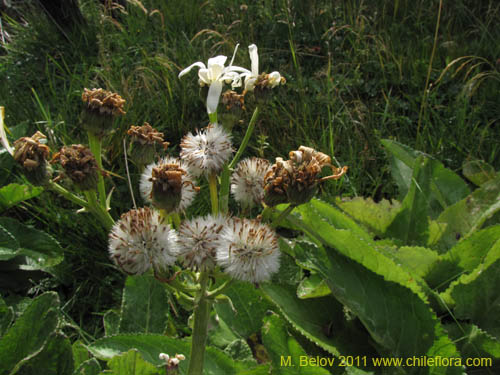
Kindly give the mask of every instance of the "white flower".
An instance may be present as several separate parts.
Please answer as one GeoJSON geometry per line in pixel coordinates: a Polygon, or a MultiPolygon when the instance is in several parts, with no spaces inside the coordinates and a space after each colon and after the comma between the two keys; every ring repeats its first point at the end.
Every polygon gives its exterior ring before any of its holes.
{"type": "Polygon", "coordinates": [[[227,67],[224,66],[227,59],[226,56],[220,55],[209,59],[207,65],[202,62],[195,62],[183,70],[179,74],[179,78],[191,71],[192,67],[199,67],[198,74],[200,86],[210,85],[207,100],[207,112],[210,114],[216,112],[222,89],[224,83],[231,83],[232,87],[233,88],[241,86],[241,82],[240,73],[248,73],[249,71],[244,68],[232,65],[239,45],[238,43],[235,48],[231,62],[227,67]]]}
{"type": "Polygon", "coordinates": [[[109,252],[112,259],[123,271],[129,274],[142,274],[152,267],[157,270],[164,270],[175,262],[178,254],[177,236],[175,231],[171,229],[169,225],[164,223],[157,211],[152,210],[148,208],[141,208],[136,210],[132,210],[122,215],[119,221],[116,222],[111,231],[109,237],[109,252]]]}
{"type": "Polygon", "coordinates": [[[269,280],[273,273],[277,272],[279,268],[279,261],[280,253],[276,234],[270,227],[253,220],[235,218],[220,232],[219,243],[216,256],[217,263],[224,268],[224,271],[234,278],[239,280],[257,283],[269,280]]]}
{"type": "Polygon", "coordinates": [[[10,145],[7,138],[4,126],[4,107],[0,105],[0,141],[4,148],[12,155],[14,154],[14,150],[13,149],[10,145]]]}
{"type": "Polygon", "coordinates": [[[180,157],[187,165],[189,171],[193,176],[198,177],[203,174],[207,175],[213,173],[217,173],[221,171],[223,166],[229,159],[233,152],[231,141],[231,136],[218,124],[214,123],[203,129],[196,134],[188,133],[182,140],[180,144],[181,148],[180,157]]]}
{"type": "Polygon", "coordinates": [[[267,160],[255,157],[251,158],[247,158],[239,162],[234,173],[232,174],[231,183],[231,191],[236,201],[245,206],[259,205],[264,195],[264,178],[271,164],[267,160]]]}
{"type": "MultiPolygon", "coordinates": [[[[253,44],[248,47],[251,63],[251,72],[244,72],[240,75],[245,78],[245,91],[253,91],[256,85],[259,78],[259,68],[258,70],[259,62],[258,50],[257,45],[253,44]]],[[[274,88],[285,81],[284,77],[281,76],[279,72],[275,71],[264,75],[266,82],[265,86],[269,86],[270,88],[274,88]]]]}
{"type": "MultiPolygon", "coordinates": [[[[142,197],[145,202],[150,203],[152,202],[152,189],[153,185],[152,180],[152,173],[153,169],[165,164],[175,164],[186,171],[188,171],[188,167],[183,161],[178,158],[167,156],[159,161],[149,164],[145,169],[141,176],[140,183],[140,192],[142,197]]],[[[194,199],[195,195],[198,191],[193,182],[193,177],[188,173],[181,177],[182,179],[181,200],[174,212],[183,212],[190,206],[194,199]]]]}
{"type": "Polygon", "coordinates": [[[220,232],[227,221],[227,217],[209,215],[205,217],[199,217],[189,220],[184,221],[179,228],[179,235],[178,239],[179,245],[179,255],[186,267],[203,271],[213,269],[215,265],[216,248],[218,244],[217,240],[220,232]]]}

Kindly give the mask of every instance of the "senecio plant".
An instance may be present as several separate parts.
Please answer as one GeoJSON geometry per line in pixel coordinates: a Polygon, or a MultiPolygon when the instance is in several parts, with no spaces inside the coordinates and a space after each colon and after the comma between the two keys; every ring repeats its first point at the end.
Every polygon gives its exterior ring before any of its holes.
{"type": "MultiPolygon", "coordinates": [[[[35,184],[45,186],[61,194],[97,217],[109,231],[109,254],[113,262],[127,275],[139,275],[150,271],[185,305],[193,308],[192,339],[188,375],[202,375],[209,317],[214,299],[226,297],[222,294],[233,279],[257,284],[268,281],[280,266],[280,254],[275,226],[297,206],[310,201],[323,181],[340,178],[347,171],[347,167],[337,168],[332,165],[330,157],[309,147],[302,146],[290,152],[288,161],[278,156],[272,165],[266,160],[254,157],[239,161],[253,133],[260,106],[266,102],[273,89],[286,82],[279,72],[259,73],[257,45],[250,45],[251,70],[233,65],[237,47],[228,67],[226,55],[210,58],[207,64],[196,62],[180,72],[179,77],[185,76],[194,68],[198,68],[199,86],[208,89],[206,104],[209,120],[208,126],[186,135],[181,141],[179,157],[167,156],[154,160],[156,154],[168,146],[162,134],[147,123],[129,128],[130,143],[127,154],[141,171],[140,190],[145,207],[132,209],[115,222],[109,213],[110,196],[106,192],[102,162],[102,139],[111,132],[114,119],[125,114],[124,101],[118,94],[101,89],[83,90],[82,122],[88,134],[89,146],[79,145],[65,146],[49,160],[50,151],[44,135],[40,133],[17,140],[10,152],[24,169],[26,177],[35,184]],[[236,153],[230,130],[238,114],[245,110],[246,95],[254,95],[256,105],[242,142],[236,153]],[[186,212],[200,189],[197,185],[199,179],[207,179],[210,193],[211,213],[198,217],[187,217],[186,212]],[[288,207],[270,223],[248,218],[255,207],[270,207],[288,202],[288,207]],[[230,193],[241,207],[239,218],[229,211],[228,199],[230,193]],[[221,97],[226,110],[224,121],[218,122],[217,109],[221,97]],[[57,183],[63,178],[71,180],[74,191],[57,183]],[[331,176],[321,177],[324,168],[331,169],[331,176]],[[52,179],[52,167],[58,167],[59,175],[52,179]],[[231,85],[231,90],[221,93],[225,85],[231,85]]],[[[178,354],[173,361],[166,353],[159,356],[166,361],[167,373],[176,373],[178,362],[185,356],[178,354]]]]}

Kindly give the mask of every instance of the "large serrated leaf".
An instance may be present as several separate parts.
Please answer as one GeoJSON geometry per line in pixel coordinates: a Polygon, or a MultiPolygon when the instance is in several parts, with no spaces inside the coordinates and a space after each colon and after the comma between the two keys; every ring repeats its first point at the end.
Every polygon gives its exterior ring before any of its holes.
{"type": "MultiPolygon", "coordinates": [[[[171,355],[178,353],[186,355],[186,360],[181,362],[180,366],[181,374],[185,374],[189,362],[190,342],[186,340],[181,340],[154,334],[121,334],[119,335],[103,338],[96,341],[89,346],[89,350],[98,358],[104,360],[108,360],[132,349],[137,349],[145,360],[154,365],[160,365],[165,362],[159,359],[159,353],[165,353],[171,355]]],[[[211,347],[207,347],[204,366],[204,375],[218,375],[222,374],[233,375],[244,368],[240,363],[234,361],[221,351],[211,347]]]]}
{"type": "Polygon", "coordinates": [[[480,160],[472,160],[464,163],[462,167],[463,174],[466,178],[477,186],[481,186],[481,185],[495,177],[496,173],[493,167],[489,164],[484,161],[480,160]]]}
{"type": "Polygon", "coordinates": [[[137,350],[132,349],[127,352],[120,355],[114,357],[108,361],[108,366],[111,370],[109,373],[113,375],[159,375],[160,371],[155,366],[150,363],[145,361],[137,350]]]}
{"type": "Polygon", "coordinates": [[[263,296],[261,291],[255,288],[252,284],[244,282],[235,282],[223,292],[230,298],[231,303],[221,301],[215,304],[216,311],[220,316],[229,326],[235,332],[245,339],[254,333],[259,332],[262,324],[262,319],[266,312],[271,306],[263,296]]]}
{"type": "MultiPolygon", "coordinates": [[[[313,366],[309,363],[307,354],[297,341],[288,333],[284,322],[276,315],[272,315],[264,318],[264,324],[262,328],[262,337],[263,343],[271,357],[272,365],[272,370],[271,374],[276,375],[330,375],[329,371],[323,368],[317,366],[313,366]]],[[[332,366],[336,358],[331,357],[332,366]]]]}
{"type": "Polygon", "coordinates": [[[29,306],[0,340],[0,374],[8,374],[18,369],[27,361],[41,352],[47,343],[51,335],[56,329],[58,322],[58,315],[59,299],[56,293],[51,292],[42,295],[33,300],[29,306]]]}
{"type": "Polygon", "coordinates": [[[152,275],[147,274],[139,276],[128,276],[123,290],[123,294],[119,330],[120,333],[163,333],[166,327],[168,318],[168,297],[162,283],[155,279],[152,275]]]}
{"type": "Polygon", "coordinates": [[[431,182],[430,180],[431,195],[429,196],[430,216],[434,219],[440,211],[466,197],[470,192],[466,183],[453,171],[444,167],[442,163],[421,152],[414,150],[407,146],[395,141],[384,138],[381,142],[390,153],[391,169],[393,177],[399,188],[401,198],[405,197],[410,188],[415,162],[417,158],[422,157],[429,160],[429,164],[431,171],[431,182]]]}
{"type": "MultiPolygon", "coordinates": [[[[317,247],[310,248],[303,242],[296,250],[297,257],[308,260],[325,279],[336,299],[348,308],[354,315],[358,317],[370,334],[372,338],[386,354],[393,357],[438,356],[450,358],[459,356],[455,346],[444,333],[442,327],[434,314],[426,303],[416,294],[406,287],[374,273],[360,264],[331,249],[325,250],[329,262],[324,262],[324,257],[316,257],[317,247]]],[[[448,367],[446,368],[429,368],[426,373],[416,368],[406,368],[407,374],[464,374],[460,367],[448,367]]]]}
{"type": "Polygon", "coordinates": [[[7,305],[1,296],[0,297],[0,338],[1,338],[14,319],[14,311],[12,307],[8,306],[7,305]]]}
{"type": "Polygon", "coordinates": [[[26,262],[20,266],[20,269],[27,270],[45,270],[58,264],[63,260],[63,251],[58,242],[51,236],[44,232],[27,226],[14,219],[6,217],[0,217],[0,226],[4,227],[19,243],[19,249],[16,254],[19,256],[26,256],[26,262]]]}
{"type": "MultiPolygon", "coordinates": [[[[483,366],[481,366],[485,374],[496,374],[500,372],[500,341],[479,328],[472,324],[461,324],[453,323],[445,326],[450,338],[456,342],[463,358],[479,359],[483,359],[483,366]]],[[[479,366],[470,369],[476,371],[480,371],[479,366]]]]}
{"type": "Polygon", "coordinates": [[[19,243],[15,237],[6,229],[0,225],[0,261],[4,260],[8,260],[13,258],[17,256],[17,251],[19,248],[19,243]]]}
{"type": "Polygon", "coordinates": [[[23,185],[15,183],[9,184],[0,188],[0,211],[5,210],[25,200],[30,199],[39,195],[43,192],[43,188],[27,185],[23,185]]]}
{"type": "Polygon", "coordinates": [[[406,246],[398,249],[395,253],[395,257],[409,270],[413,273],[421,277],[427,274],[430,267],[437,261],[439,257],[438,253],[430,249],[423,247],[410,247],[406,246]]]}
{"type": "Polygon", "coordinates": [[[359,330],[353,322],[348,323],[345,319],[342,305],[332,297],[317,298],[305,301],[298,299],[293,288],[288,286],[272,284],[266,284],[261,287],[268,297],[277,305],[284,316],[293,326],[298,331],[308,339],[326,351],[336,356],[341,355],[361,355],[374,356],[373,348],[367,344],[368,338],[364,332],[359,330]]]}
{"type": "Polygon", "coordinates": [[[399,239],[406,245],[426,245],[429,239],[430,232],[429,229],[429,220],[428,216],[430,204],[430,191],[431,169],[429,159],[422,158],[422,156],[415,160],[414,165],[412,181],[408,193],[402,203],[401,208],[387,229],[386,235],[399,239]]]}
{"type": "Polygon", "coordinates": [[[480,328],[500,339],[500,322],[498,318],[500,315],[500,299],[498,291],[498,285],[500,285],[500,241],[497,241],[488,253],[483,263],[478,266],[469,274],[462,275],[459,279],[452,283],[448,289],[441,294],[444,301],[453,307],[453,311],[457,319],[469,319],[480,328]]]}
{"type": "Polygon", "coordinates": [[[485,183],[471,194],[453,205],[448,207],[438,218],[438,222],[446,223],[446,228],[441,238],[440,243],[444,248],[451,248],[460,238],[469,236],[476,231],[491,217],[500,210],[500,174],[497,177],[485,183]]]}
{"type": "Polygon", "coordinates": [[[383,235],[400,209],[401,204],[399,202],[394,200],[390,202],[384,199],[376,204],[371,198],[356,197],[348,200],[338,198],[335,202],[342,210],[359,222],[365,225],[372,230],[378,235],[383,235]]]}
{"type": "Polygon", "coordinates": [[[74,367],[71,345],[68,339],[60,333],[53,333],[40,353],[24,363],[20,370],[16,374],[23,375],[37,375],[41,374],[60,375],[73,375],[74,367]]]}

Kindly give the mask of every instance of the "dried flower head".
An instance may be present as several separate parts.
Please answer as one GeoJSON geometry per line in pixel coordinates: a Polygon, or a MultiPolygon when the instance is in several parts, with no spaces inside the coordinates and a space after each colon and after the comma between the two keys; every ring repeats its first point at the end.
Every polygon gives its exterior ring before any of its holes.
{"type": "Polygon", "coordinates": [[[213,269],[216,263],[215,259],[218,242],[219,234],[223,227],[227,222],[227,218],[222,216],[215,216],[209,215],[205,217],[199,217],[189,220],[184,221],[179,228],[179,256],[183,261],[185,266],[192,269],[205,271],[213,269]]]}
{"type": "Polygon", "coordinates": [[[300,146],[298,150],[289,152],[290,159],[285,161],[281,158],[276,158],[276,162],[267,173],[264,179],[264,187],[265,193],[264,202],[271,206],[281,203],[289,202],[295,205],[306,203],[316,194],[319,184],[325,180],[334,179],[338,179],[347,172],[347,167],[337,168],[332,165],[330,157],[309,147],[300,146]],[[320,175],[323,167],[328,167],[332,170],[333,174],[329,176],[321,178],[320,175]]]}
{"type": "Polygon", "coordinates": [[[97,186],[98,178],[98,167],[94,156],[89,148],[80,144],[67,146],[62,147],[60,151],[53,156],[52,161],[60,163],[64,170],[66,176],[70,178],[77,187],[82,190],[92,190],[97,186]]]}
{"type": "Polygon", "coordinates": [[[14,142],[14,151],[13,158],[24,168],[26,177],[34,184],[38,185],[42,184],[48,180],[50,176],[48,172],[46,161],[49,155],[50,150],[46,144],[46,136],[38,131],[31,137],[22,137],[14,142]]]}
{"type": "Polygon", "coordinates": [[[203,129],[195,135],[189,133],[181,140],[181,150],[180,157],[187,165],[190,172],[193,176],[198,177],[202,175],[216,174],[220,172],[223,166],[229,159],[233,152],[231,141],[231,136],[219,125],[215,123],[203,129]]]}
{"type": "Polygon", "coordinates": [[[276,234],[270,227],[255,220],[234,218],[224,228],[220,233],[219,244],[216,255],[217,263],[224,268],[224,271],[234,278],[239,280],[257,283],[269,280],[274,273],[278,271],[280,253],[276,234]]]}
{"type": "Polygon", "coordinates": [[[133,161],[139,165],[144,165],[152,162],[156,153],[156,147],[159,146],[165,150],[170,143],[163,140],[164,134],[153,128],[149,123],[145,122],[142,126],[137,126],[131,125],[127,133],[131,138],[131,140],[128,152],[133,161]]]}
{"type": "Polygon", "coordinates": [[[175,262],[178,254],[177,235],[175,231],[167,224],[163,220],[160,216],[157,211],[147,208],[141,208],[136,210],[132,210],[122,215],[120,219],[113,227],[109,236],[109,251],[111,259],[127,274],[142,274],[151,268],[155,270],[162,271],[175,262]]]}
{"type": "Polygon", "coordinates": [[[231,191],[236,201],[245,207],[251,207],[260,204],[264,196],[264,178],[271,164],[267,160],[255,157],[251,158],[247,158],[239,162],[231,178],[231,191]]]}
{"type": "Polygon", "coordinates": [[[141,176],[140,185],[140,191],[143,198],[146,202],[152,202],[155,207],[175,212],[184,212],[192,202],[196,193],[200,190],[194,185],[192,176],[187,171],[187,167],[179,158],[167,157],[157,162],[151,164],[147,166],[141,176]]]}
{"type": "Polygon", "coordinates": [[[219,120],[222,125],[226,129],[230,131],[234,125],[240,121],[242,114],[246,109],[245,104],[244,94],[239,94],[232,90],[226,90],[222,95],[222,101],[225,110],[219,113],[219,120]]]}
{"type": "Polygon", "coordinates": [[[85,109],[82,114],[83,125],[86,129],[88,131],[98,136],[102,136],[106,134],[110,131],[114,117],[120,116],[126,113],[123,109],[125,101],[119,94],[101,89],[103,88],[88,90],[90,89],[85,88],[82,94],[82,100],[85,105],[85,109]]]}

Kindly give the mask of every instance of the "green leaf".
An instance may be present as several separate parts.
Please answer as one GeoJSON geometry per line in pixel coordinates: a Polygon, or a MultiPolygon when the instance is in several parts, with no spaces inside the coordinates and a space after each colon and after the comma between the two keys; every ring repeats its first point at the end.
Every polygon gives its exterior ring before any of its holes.
{"type": "MultiPolygon", "coordinates": [[[[393,357],[432,356],[438,356],[450,358],[459,356],[455,346],[444,333],[442,327],[435,315],[421,297],[406,287],[392,281],[391,270],[380,267],[381,271],[390,277],[385,277],[374,273],[357,262],[331,249],[319,249],[326,254],[328,260],[326,263],[323,256],[317,257],[318,248],[301,243],[296,250],[296,255],[301,259],[307,259],[325,279],[336,299],[349,309],[351,313],[358,317],[373,339],[379,346],[380,351],[393,357]]],[[[463,374],[462,369],[457,367],[433,368],[431,374],[463,374]]],[[[417,368],[407,369],[409,374],[418,373],[417,368]]]]}
{"type": "Polygon", "coordinates": [[[400,209],[401,204],[397,200],[389,201],[384,199],[376,204],[371,198],[356,197],[348,200],[338,198],[335,202],[342,210],[359,222],[365,225],[374,232],[379,235],[383,235],[400,209]]]}
{"type": "MultiPolygon", "coordinates": [[[[137,349],[145,360],[152,364],[157,366],[165,363],[158,358],[161,352],[171,355],[179,354],[183,354],[187,357],[185,361],[181,361],[180,366],[181,373],[185,373],[189,362],[190,345],[190,341],[176,339],[161,335],[153,334],[141,334],[137,335],[129,334],[122,334],[103,338],[96,341],[89,346],[89,350],[98,358],[102,360],[108,360],[132,349],[137,349]]],[[[221,351],[212,347],[207,347],[205,356],[204,375],[217,375],[224,374],[231,375],[244,368],[240,363],[234,361],[221,351]]]]}
{"type": "Polygon", "coordinates": [[[483,261],[490,250],[500,238],[500,225],[483,229],[460,241],[450,250],[446,253],[439,256],[437,260],[430,266],[424,277],[430,287],[440,289],[456,279],[462,274],[473,271],[483,261]]]}
{"type": "Polygon", "coordinates": [[[0,188],[0,211],[5,210],[25,200],[30,199],[39,195],[43,192],[43,188],[39,187],[35,187],[30,185],[22,185],[15,183],[9,184],[0,188]]]}
{"type": "Polygon", "coordinates": [[[390,158],[391,162],[391,171],[400,191],[400,197],[405,197],[411,186],[413,173],[415,166],[416,159],[420,157],[430,160],[429,161],[431,179],[430,184],[431,192],[429,199],[430,214],[431,218],[435,218],[441,210],[449,206],[466,197],[470,191],[466,183],[453,171],[444,167],[442,163],[421,152],[414,150],[407,146],[392,140],[385,139],[381,141],[384,146],[391,154],[390,158]]]}
{"type": "Polygon", "coordinates": [[[0,297],[0,339],[11,324],[14,318],[14,311],[12,307],[8,306],[7,305],[1,296],[0,297]]]}
{"type": "Polygon", "coordinates": [[[13,235],[6,229],[0,225],[0,261],[4,260],[8,260],[13,258],[17,255],[17,251],[19,248],[19,243],[13,235]]]}
{"type": "Polygon", "coordinates": [[[224,349],[224,353],[225,353],[231,358],[235,360],[248,362],[255,365],[256,363],[253,357],[252,351],[246,341],[242,339],[237,339],[232,342],[224,349]]]}
{"type": "Polygon", "coordinates": [[[6,217],[0,217],[0,226],[4,228],[16,239],[19,244],[19,250],[15,253],[19,256],[26,256],[26,261],[19,268],[23,270],[45,270],[58,264],[63,260],[63,251],[58,242],[51,236],[44,232],[27,226],[14,219],[6,217]]]}
{"type": "Polygon", "coordinates": [[[330,290],[323,279],[317,274],[312,274],[312,275],[303,279],[300,283],[297,289],[297,296],[301,299],[315,298],[327,296],[331,294],[330,290]]]}
{"type": "Polygon", "coordinates": [[[484,161],[480,160],[474,160],[463,163],[462,170],[463,174],[466,178],[477,186],[481,186],[481,185],[495,177],[496,173],[493,167],[489,164],[484,161]]]}
{"type": "Polygon", "coordinates": [[[3,148],[1,149],[0,150],[0,186],[3,186],[8,180],[12,169],[15,164],[15,162],[13,158],[8,151],[4,148],[3,148]]]}
{"type": "Polygon", "coordinates": [[[58,322],[58,315],[59,299],[56,293],[49,292],[42,295],[33,300],[32,302],[22,315],[9,329],[0,341],[0,374],[8,374],[13,373],[23,365],[28,360],[41,352],[49,340],[50,336],[56,329],[58,322]]]}
{"type": "Polygon", "coordinates": [[[72,344],[72,348],[74,363],[75,367],[78,368],[83,362],[87,361],[90,357],[90,355],[86,347],[81,340],[77,340],[72,344]]]}
{"type": "Polygon", "coordinates": [[[500,285],[500,240],[498,240],[488,253],[484,261],[469,274],[462,275],[459,279],[452,283],[448,289],[440,295],[448,305],[453,306],[453,311],[457,319],[469,319],[480,328],[500,339],[500,323],[498,319],[500,315],[500,300],[498,292],[498,285],[500,285]]]}
{"type": "Polygon", "coordinates": [[[293,288],[288,286],[273,284],[265,284],[261,287],[268,297],[277,305],[284,316],[293,326],[298,331],[308,339],[326,351],[337,356],[342,354],[347,355],[361,355],[374,356],[373,349],[367,344],[368,338],[353,322],[349,323],[345,321],[343,307],[333,297],[327,297],[304,300],[298,299],[293,288]]]}
{"type": "Polygon", "coordinates": [[[240,338],[239,336],[232,331],[224,320],[220,316],[215,313],[212,313],[209,323],[209,330],[208,335],[209,345],[215,346],[219,348],[223,349],[236,340],[240,338]]]}
{"type": "Polygon", "coordinates": [[[438,253],[430,249],[423,247],[409,247],[405,246],[407,247],[402,247],[396,251],[395,255],[398,260],[409,270],[419,276],[422,277],[428,273],[428,271],[437,261],[439,257],[438,253]]]}
{"type": "MultiPolygon", "coordinates": [[[[488,334],[473,324],[461,324],[453,323],[445,326],[450,338],[456,342],[463,358],[474,358],[491,359],[491,365],[484,366],[484,370],[489,370],[489,373],[498,373],[500,369],[500,340],[497,339],[488,334]]],[[[480,371],[475,366],[474,371],[480,371]]]]}
{"type": "Polygon", "coordinates": [[[150,274],[138,276],[129,276],[127,277],[123,293],[120,323],[119,328],[120,333],[136,332],[139,333],[163,333],[166,327],[168,319],[168,298],[164,286],[150,274]]]}
{"type": "MultiPolygon", "coordinates": [[[[297,341],[287,331],[285,323],[280,319],[278,315],[272,315],[264,318],[264,324],[262,328],[262,337],[263,343],[271,357],[273,368],[272,375],[279,375],[281,374],[286,375],[293,374],[308,375],[330,375],[329,371],[323,368],[309,365],[307,354],[297,341]]],[[[330,358],[334,365],[335,358],[330,356],[330,358]]]]}
{"type": "Polygon", "coordinates": [[[103,323],[105,331],[105,336],[111,336],[119,333],[120,315],[117,311],[113,310],[107,310],[103,317],[103,323]]]}
{"type": "Polygon", "coordinates": [[[430,184],[431,172],[429,163],[429,159],[425,159],[420,156],[415,162],[413,177],[408,193],[402,203],[400,210],[387,230],[387,235],[402,240],[404,245],[426,245],[429,238],[429,221],[428,216],[429,208],[430,184]]]}
{"type": "Polygon", "coordinates": [[[92,358],[80,364],[80,366],[74,371],[74,375],[99,375],[101,372],[101,368],[98,361],[94,358],[92,358]]]}
{"type": "Polygon", "coordinates": [[[137,350],[132,349],[127,352],[120,355],[114,357],[108,361],[108,366],[111,370],[110,374],[117,375],[160,375],[160,370],[153,365],[145,361],[137,350]]]}
{"type": "Polygon", "coordinates": [[[74,365],[71,345],[68,339],[61,334],[53,333],[41,352],[34,357],[29,359],[21,368],[17,374],[22,375],[37,375],[41,374],[60,375],[72,375],[74,370],[74,365]]]}
{"type": "Polygon", "coordinates": [[[438,222],[446,223],[446,228],[441,238],[440,243],[444,248],[450,248],[457,242],[459,238],[469,236],[476,231],[491,217],[500,210],[500,175],[495,178],[485,183],[464,199],[447,208],[438,218],[438,222]]]}
{"type": "Polygon", "coordinates": [[[247,338],[254,333],[259,332],[262,325],[262,319],[266,312],[271,306],[263,296],[261,291],[249,283],[235,281],[224,292],[230,299],[232,303],[221,301],[214,305],[218,314],[229,326],[233,331],[237,333],[243,338],[247,338]]]}

